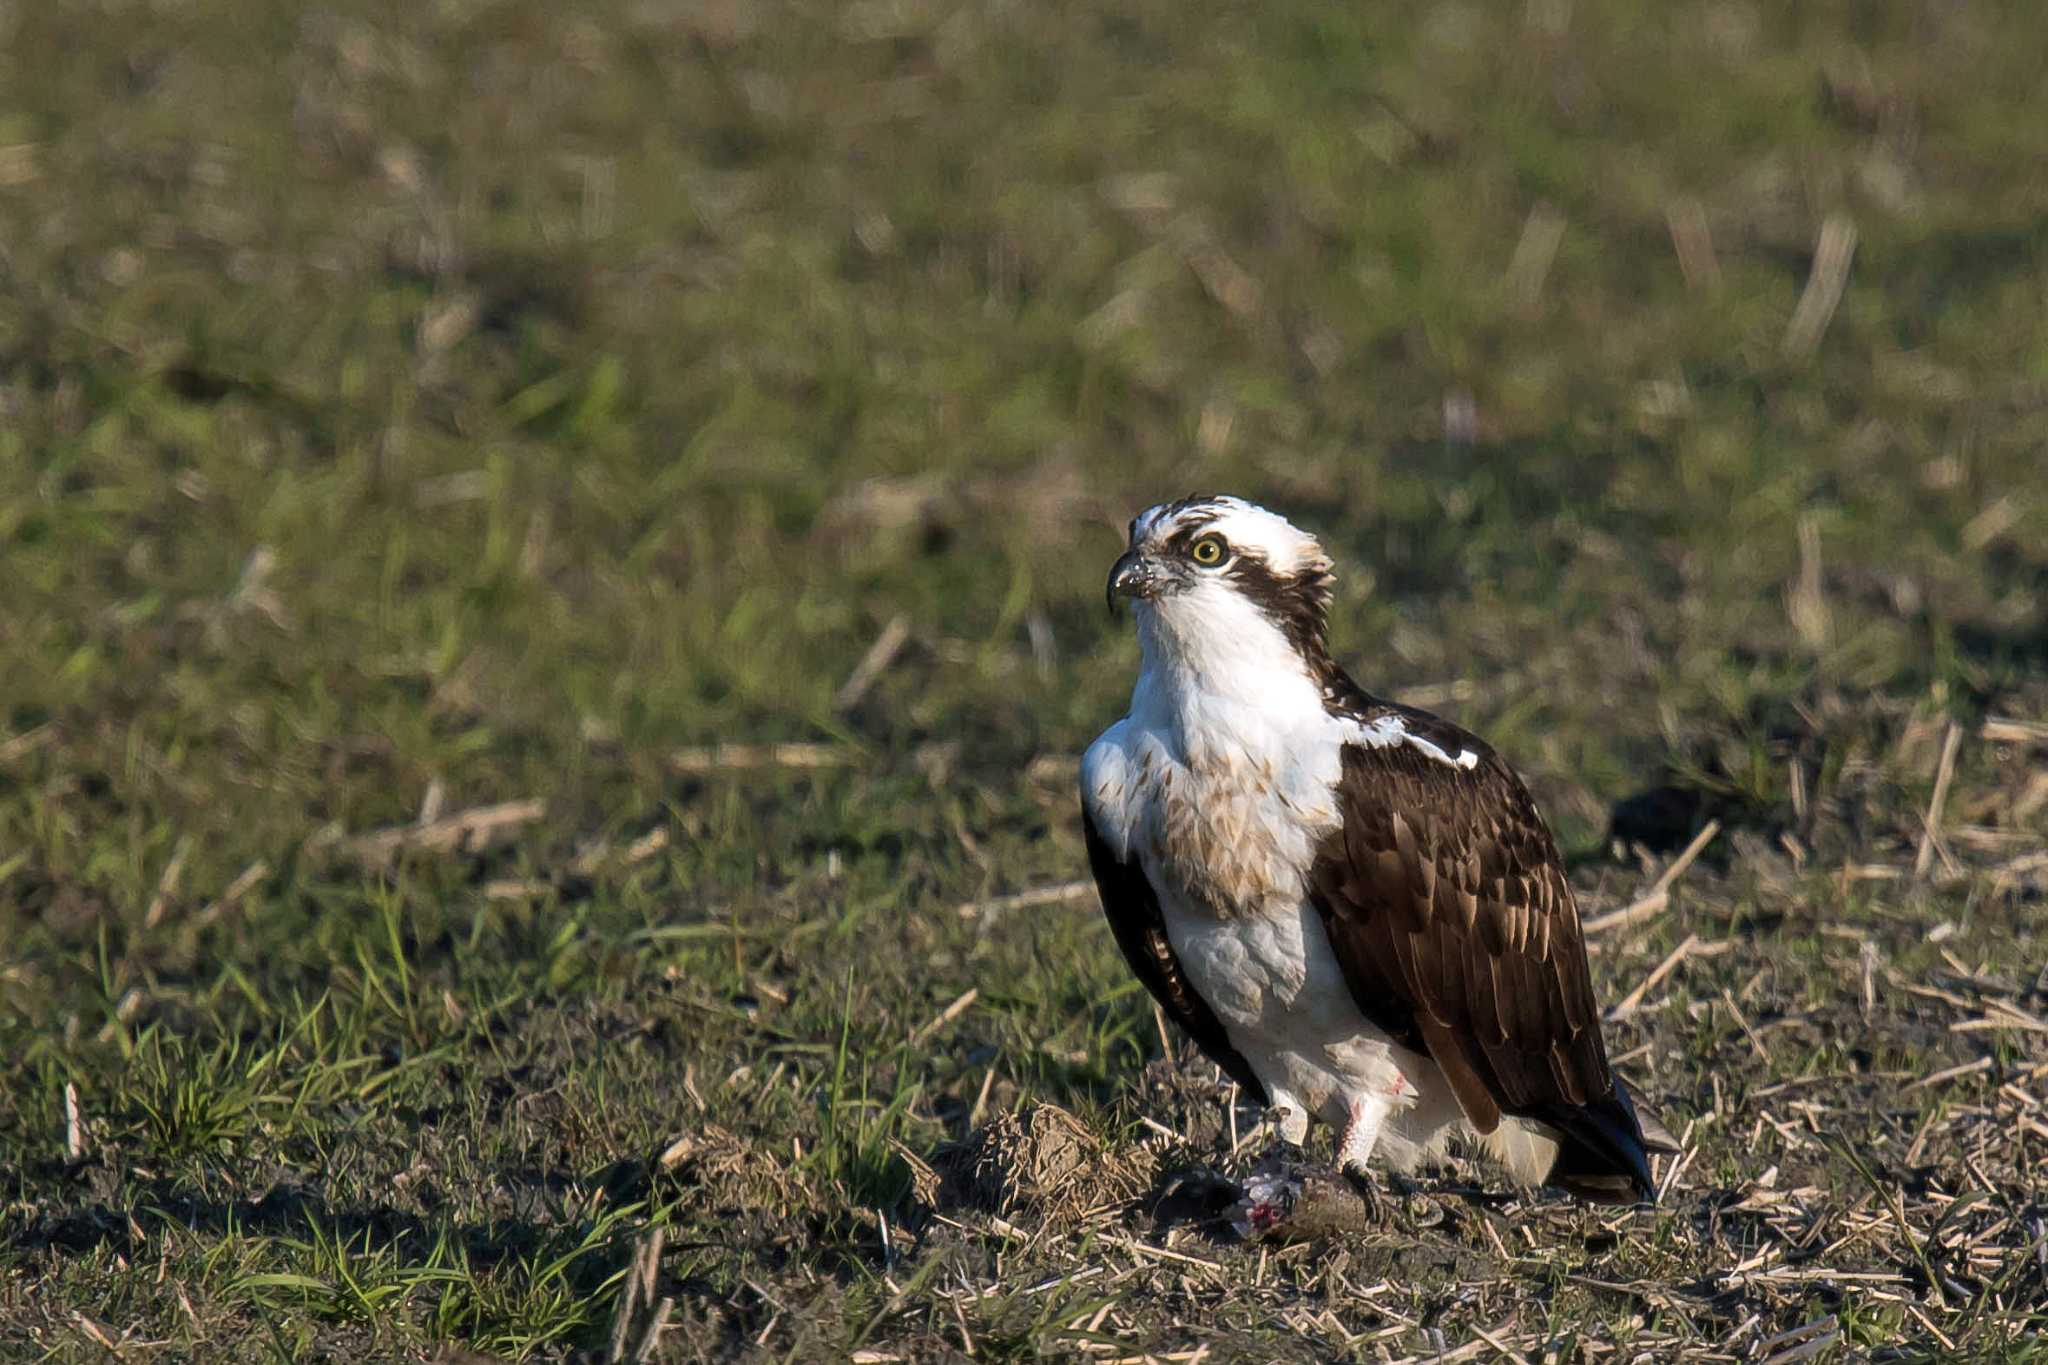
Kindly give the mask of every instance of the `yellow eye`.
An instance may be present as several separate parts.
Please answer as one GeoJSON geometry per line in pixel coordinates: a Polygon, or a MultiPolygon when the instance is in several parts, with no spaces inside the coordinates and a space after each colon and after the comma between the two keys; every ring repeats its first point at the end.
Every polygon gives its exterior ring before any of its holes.
{"type": "Polygon", "coordinates": [[[1211,534],[1202,537],[1193,543],[1190,549],[1190,556],[1196,564],[1206,567],[1215,567],[1223,562],[1227,554],[1225,542],[1220,536],[1211,534]]]}

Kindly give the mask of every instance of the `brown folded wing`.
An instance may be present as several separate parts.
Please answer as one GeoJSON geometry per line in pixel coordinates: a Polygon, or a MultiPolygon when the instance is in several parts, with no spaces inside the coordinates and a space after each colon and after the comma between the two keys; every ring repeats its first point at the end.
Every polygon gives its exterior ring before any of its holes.
{"type": "Polygon", "coordinates": [[[1327,840],[1310,874],[1310,891],[1360,1011],[1397,1041],[1434,1059],[1477,1130],[1491,1133],[1503,1114],[1535,1115],[1603,1100],[1612,1089],[1575,901],[1554,845],[1520,779],[1480,741],[1434,717],[1407,712],[1411,733],[1427,724],[1430,742],[1449,756],[1472,755],[1470,767],[1444,762],[1411,743],[1345,747],[1339,793],[1342,824],[1327,840]]]}
{"type": "Polygon", "coordinates": [[[1167,1014],[1232,1079],[1261,1104],[1268,1102],[1264,1087],[1242,1055],[1231,1045],[1223,1024],[1189,982],[1170,943],[1157,895],[1138,860],[1118,860],[1084,808],[1083,823],[1090,863],[1113,935],[1133,970],[1167,1014]]]}

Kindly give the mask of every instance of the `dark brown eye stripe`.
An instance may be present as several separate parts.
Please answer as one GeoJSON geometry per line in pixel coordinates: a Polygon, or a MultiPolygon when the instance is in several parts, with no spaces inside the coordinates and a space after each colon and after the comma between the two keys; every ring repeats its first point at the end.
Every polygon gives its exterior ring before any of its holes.
{"type": "Polygon", "coordinates": [[[1290,576],[1277,573],[1264,557],[1250,550],[1240,551],[1224,572],[1239,591],[1281,629],[1290,642],[1311,662],[1327,657],[1326,624],[1331,592],[1331,573],[1318,567],[1307,567],[1290,576]]]}

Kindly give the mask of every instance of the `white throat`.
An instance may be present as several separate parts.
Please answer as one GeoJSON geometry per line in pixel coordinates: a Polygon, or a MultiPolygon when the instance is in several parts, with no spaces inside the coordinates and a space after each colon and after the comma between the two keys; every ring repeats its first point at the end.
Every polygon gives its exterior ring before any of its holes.
{"type": "Polygon", "coordinates": [[[1325,729],[1330,723],[1320,685],[1291,641],[1257,606],[1221,584],[1203,584],[1190,591],[1138,605],[1136,612],[1141,661],[1130,713],[1141,725],[1172,737],[1186,758],[1198,760],[1220,751],[1260,751],[1306,728],[1325,729]]]}

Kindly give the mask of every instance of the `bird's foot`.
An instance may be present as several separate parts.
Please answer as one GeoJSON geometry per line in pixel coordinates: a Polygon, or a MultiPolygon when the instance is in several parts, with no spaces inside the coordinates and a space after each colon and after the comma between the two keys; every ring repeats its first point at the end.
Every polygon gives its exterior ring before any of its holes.
{"type": "Polygon", "coordinates": [[[1372,1222],[1384,1224],[1390,1221],[1390,1205],[1378,1182],[1367,1168],[1359,1163],[1342,1163],[1341,1172],[1347,1184],[1365,1206],[1367,1214],[1372,1222]]]}
{"type": "Polygon", "coordinates": [[[1417,1231],[1436,1226],[1444,1220],[1445,1214],[1440,1204],[1428,1196],[1418,1184],[1398,1172],[1386,1171],[1384,1187],[1367,1168],[1356,1163],[1344,1163],[1342,1172],[1348,1185],[1364,1204],[1371,1220],[1376,1223],[1417,1231]]]}

